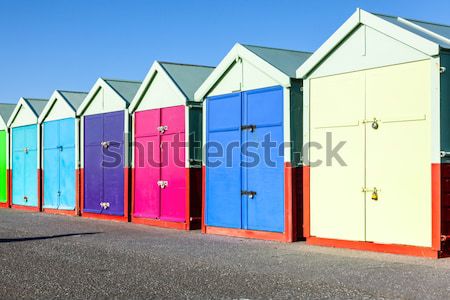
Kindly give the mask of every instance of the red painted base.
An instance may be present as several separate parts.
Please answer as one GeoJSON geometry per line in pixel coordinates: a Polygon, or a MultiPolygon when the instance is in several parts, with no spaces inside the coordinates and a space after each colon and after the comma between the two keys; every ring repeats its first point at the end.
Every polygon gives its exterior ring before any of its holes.
{"type": "Polygon", "coordinates": [[[189,225],[186,223],[174,222],[166,221],[155,219],[132,217],[131,222],[137,224],[152,226],[163,228],[175,229],[180,230],[190,230],[189,225]]]}
{"type": "Polygon", "coordinates": [[[206,234],[210,234],[227,236],[244,238],[251,239],[256,239],[273,241],[284,242],[291,242],[289,237],[284,233],[278,233],[261,231],[249,230],[238,229],[226,228],[210,226],[204,226],[204,230],[206,234]]]}
{"type": "Polygon", "coordinates": [[[40,211],[39,207],[31,206],[29,206],[15,205],[14,204],[10,207],[13,209],[21,210],[25,211],[38,212],[40,211]]]}
{"type": "Polygon", "coordinates": [[[50,214],[64,215],[73,216],[77,216],[77,214],[75,210],[64,210],[54,209],[44,208],[43,207],[42,212],[50,214]]]}
{"type": "Polygon", "coordinates": [[[120,216],[108,215],[84,212],[80,215],[85,218],[89,218],[103,220],[115,221],[122,222],[128,222],[128,217],[124,216],[120,216]]]}
{"type": "Polygon", "coordinates": [[[0,202],[0,208],[9,208],[9,203],[8,202],[2,203],[4,202],[0,202]]]}
{"type": "Polygon", "coordinates": [[[356,250],[360,250],[385,253],[424,257],[435,258],[439,258],[444,256],[443,252],[430,248],[404,245],[388,244],[380,244],[368,242],[352,241],[339,240],[333,239],[329,239],[313,237],[309,237],[306,242],[309,245],[321,246],[337,248],[344,248],[356,250]]]}

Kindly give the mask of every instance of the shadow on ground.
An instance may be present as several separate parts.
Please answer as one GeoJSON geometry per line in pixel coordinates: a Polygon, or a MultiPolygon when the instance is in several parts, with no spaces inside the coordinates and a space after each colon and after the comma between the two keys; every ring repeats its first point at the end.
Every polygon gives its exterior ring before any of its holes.
{"type": "Polygon", "coordinates": [[[55,235],[48,236],[34,237],[28,237],[16,238],[0,239],[0,243],[24,242],[29,241],[44,240],[61,238],[65,237],[78,236],[91,235],[100,234],[103,232],[88,232],[84,233],[74,233],[55,235]]]}

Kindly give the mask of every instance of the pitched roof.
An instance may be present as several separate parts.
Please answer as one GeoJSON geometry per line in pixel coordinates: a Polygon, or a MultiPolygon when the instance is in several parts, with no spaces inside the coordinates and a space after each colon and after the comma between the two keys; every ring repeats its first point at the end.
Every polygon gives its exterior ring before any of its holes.
{"type": "Polygon", "coordinates": [[[313,53],[308,52],[291,50],[258,46],[242,44],[242,46],[246,48],[266,61],[276,68],[292,78],[294,78],[296,71],[313,53]]]}
{"type": "Polygon", "coordinates": [[[383,19],[391,23],[429,40],[437,44],[446,49],[450,49],[450,26],[446,25],[411,19],[380,14],[372,14],[383,19]]]}
{"type": "Polygon", "coordinates": [[[23,98],[28,104],[35,113],[38,117],[39,116],[41,112],[42,112],[46,105],[48,100],[46,99],[28,98],[23,98]]]}
{"type": "Polygon", "coordinates": [[[59,90],[58,91],[67,101],[72,107],[75,110],[77,110],[87,95],[87,93],[85,92],[64,91],[59,90]]]}
{"type": "Polygon", "coordinates": [[[0,103],[0,116],[4,121],[6,124],[9,119],[16,105],[17,104],[9,103],[0,103]]]}
{"type": "Polygon", "coordinates": [[[159,62],[160,64],[167,73],[187,98],[191,100],[194,98],[194,93],[198,88],[205,80],[211,73],[214,69],[214,67],[206,66],[183,64],[167,62],[159,62]]]}
{"type": "Polygon", "coordinates": [[[138,81],[119,80],[113,79],[102,79],[123,98],[128,104],[132,101],[142,82],[138,81]]]}

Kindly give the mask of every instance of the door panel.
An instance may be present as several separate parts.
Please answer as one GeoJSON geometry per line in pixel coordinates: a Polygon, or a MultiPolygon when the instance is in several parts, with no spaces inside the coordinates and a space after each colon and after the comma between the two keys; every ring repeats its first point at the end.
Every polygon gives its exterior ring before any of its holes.
{"type": "Polygon", "coordinates": [[[186,193],[185,170],[185,148],[177,143],[184,143],[184,131],[177,134],[165,134],[161,135],[162,150],[161,157],[162,164],[161,173],[161,180],[168,182],[168,186],[161,190],[161,220],[180,222],[185,221],[186,193]]]}
{"type": "Polygon", "coordinates": [[[366,127],[367,141],[366,149],[367,161],[367,188],[377,187],[378,191],[378,201],[371,200],[372,192],[368,192],[366,196],[367,218],[367,240],[379,243],[392,243],[431,247],[431,179],[430,164],[431,150],[430,146],[431,139],[430,135],[431,129],[429,114],[430,100],[430,67],[429,62],[425,61],[367,71],[367,116],[369,120],[378,119],[379,127],[375,131],[369,122],[366,127]]]}
{"type": "Polygon", "coordinates": [[[25,126],[25,131],[26,147],[28,148],[28,152],[25,153],[25,190],[25,196],[29,199],[25,202],[27,206],[38,206],[37,183],[37,125],[31,125],[29,126],[25,126]]]}
{"type": "Polygon", "coordinates": [[[244,155],[243,160],[249,165],[243,166],[242,171],[245,178],[243,184],[243,190],[257,192],[253,199],[247,196],[243,197],[245,220],[244,225],[245,229],[284,232],[284,174],[283,121],[283,89],[278,87],[247,92],[243,93],[244,125],[257,125],[253,131],[247,130],[243,133],[244,154],[246,149],[257,155],[258,162],[251,157],[244,155]]]}
{"type": "Polygon", "coordinates": [[[160,140],[159,135],[137,138],[135,143],[140,145],[139,148],[135,148],[135,183],[134,216],[139,217],[156,218],[160,218],[160,188],[157,183],[160,179],[160,140]]]}
{"type": "Polygon", "coordinates": [[[184,132],[185,124],[185,107],[185,105],[178,106],[163,108],[161,110],[161,126],[167,126],[167,130],[163,134],[174,134],[184,132]]]}
{"type": "Polygon", "coordinates": [[[0,203],[6,203],[7,201],[7,169],[6,162],[7,158],[6,155],[7,151],[6,140],[6,131],[2,130],[1,132],[0,130],[0,203]]]}
{"type": "Polygon", "coordinates": [[[60,190],[59,181],[60,176],[59,169],[59,160],[60,152],[58,148],[59,144],[59,125],[58,121],[53,121],[49,122],[45,122],[43,126],[43,159],[44,191],[43,207],[45,208],[58,209],[59,191],[60,190]]]}
{"type": "Polygon", "coordinates": [[[310,175],[310,195],[311,235],[326,238],[361,241],[365,240],[365,208],[363,188],[365,184],[364,127],[361,122],[365,117],[365,75],[361,72],[320,78],[311,80],[310,118],[310,139],[313,144],[309,147],[310,175]],[[332,143],[328,146],[333,149],[340,141],[345,142],[339,153],[346,165],[341,165],[335,160],[328,162],[326,153],[327,141],[327,132],[332,138],[332,143]]]}
{"type": "Polygon", "coordinates": [[[104,197],[103,201],[109,203],[109,208],[103,211],[104,214],[119,215],[124,215],[124,142],[124,111],[104,114],[104,140],[110,143],[110,147],[103,151],[103,158],[104,164],[103,171],[104,183],[103,181],[104,197]]]}
{"type": "Polygon", "coordinates": [[[84,117],[84,165],[84,205],[83,209],[85,212],[100,213],[101,211],[100,203],[103,202],[103,170],[102,166],[103,160],[103,149],[101,145],[103,138],[103,115],[93,115],[84,117]]]}
{"type": "Polygon", "coordinates": [[[207,98],[207,133],[206,166],[206,224],[210,226],[228,227],[235,228],[242,228],[241,174],[241,127],[241,92],[227,95],[207,98]]]}
{"type": "Polygon", "coordinates": [[[25,154],[24,150],[25,146],[25,133],[23,127],[19,127],[15,128],[12,128],[12,192],[12,203],[16,205],[24,205],[25,181],[24,175],[25,167],[25,154]]]}
{"type": "Polygon", "coordinates": [[[59,139],[60,143],[60,159],[59,161],[60,177],[59,181],[60,187],[59,209],[68,210],[75,210],[75,184],[76,186],[75,174],[75,119],[64,119],[59,121],[60,127],[60,135],[59,139]]]}

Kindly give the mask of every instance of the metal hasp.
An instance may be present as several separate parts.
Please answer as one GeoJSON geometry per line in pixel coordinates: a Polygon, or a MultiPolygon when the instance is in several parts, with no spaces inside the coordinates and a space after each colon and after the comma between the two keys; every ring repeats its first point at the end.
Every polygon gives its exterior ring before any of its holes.
{"type": "Polygon", "coordinates": [[[241,130],[250,130],[248,131],[252,132],[256,129],[256,125],[243,125],[242,127],[241,125],[241,130]]]}
{"type": "Polygon", "coordinates": [[[253,191],[241,191],[241,195],[243,196],[247,196],[251,199],[253,199],[256,195],[257,193],[253,191]]]}
{"type": "Polygon", "coordinates": [[[166,188],[168,185],[168,181],[159,180],[157,183],[158,186],[162,189],[166,188]]]}

